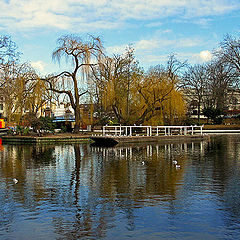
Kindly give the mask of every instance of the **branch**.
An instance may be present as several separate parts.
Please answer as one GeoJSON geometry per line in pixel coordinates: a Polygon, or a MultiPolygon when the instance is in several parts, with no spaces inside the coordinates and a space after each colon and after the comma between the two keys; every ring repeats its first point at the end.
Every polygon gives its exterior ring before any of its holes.
{"type": "MultiPolygon", "coordinates": [[[[49,88],[45,89],[48,90],[61,94],[67,94],[69,97],[71,104],[74,110],[76,108],[76,104],[75,104],[73,96],[70,90],[61,90],[54,88],[53,83],[50,81],[54,79],[54,77],[49,77],[51,78],[47,79],[40,78],[40,80],[47,82],[49,84],[49,88]]],[[[56,76],[61,76],[62,74],[62,73],[58,75],[56,76]]]]}

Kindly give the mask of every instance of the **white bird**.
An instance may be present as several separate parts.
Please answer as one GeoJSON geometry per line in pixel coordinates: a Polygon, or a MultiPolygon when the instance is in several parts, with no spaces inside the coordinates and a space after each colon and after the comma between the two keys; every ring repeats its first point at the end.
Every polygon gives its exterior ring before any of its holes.
{"type": "Polygon", "coordinates": [[[144,163],[146,162],[142,161],[142,165],[146,164],[144,163]]]}
{"type": "Polygon", "coordinates": [[[173,164],[177,165],[179,163],[175,160],[171,161],[173,162],[173,164]]]}
{"type": "Polygon", "coordinates": [[[15,178],[13,178],[13,181],[16,185],[18,182],[19,181],[15,178]]]}
{"type": "Polygon", "coordinates": [[[176,167],[178,170],[181,166],[180,165],[176,165],[176,167]]]}

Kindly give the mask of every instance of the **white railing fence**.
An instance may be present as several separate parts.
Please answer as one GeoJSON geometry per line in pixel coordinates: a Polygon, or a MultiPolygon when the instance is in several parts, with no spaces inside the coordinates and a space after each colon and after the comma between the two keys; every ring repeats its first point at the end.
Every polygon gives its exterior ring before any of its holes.
{"type": "Polygon", "coordinates": [[[114,126],[109,126],[105,125],[107,126],[103,126],[102,135],[104,136],[108,135],[121,136],[158,136],[162,135],[166,136],[175,135],[186,135],[203,134],[203,126],[205,125],[199,126],[148,126],[134,126],[136,125],[130,126],[120,126],[122,125],[114,126]]]}

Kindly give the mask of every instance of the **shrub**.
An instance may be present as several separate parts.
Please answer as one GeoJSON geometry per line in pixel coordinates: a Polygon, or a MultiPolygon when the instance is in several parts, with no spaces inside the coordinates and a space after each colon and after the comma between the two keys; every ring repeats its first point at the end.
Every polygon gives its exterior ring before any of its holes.
{"type": "Polygon", "coordinates": [[[52,120],[50,117],[40,117],[39,122],[40,120],[40,129],[43,130],[48,131],[53,133],[56,126],[56,125],[52,120]]]}
{"type": "Polygon", "coordinates": [[[66,133],[67,131],[67,130],[66,126],[62,126],[61,129],[60,133],[61,132],[62,133],[66,133]]]}
{"type": "Polygon", "coordinates": [[[212,120],[214,124],[221,124],[223,119],[221,115],[223,114],[222,110],[221,110],[217,108],[211,107],[210,107],[203,109],[203,111],[204,116],[208,117],[207,118],[212,120]]]}
{"type": "Polygon", "coordinates": [[[8,132],[9,135],[14,135],[14,133],[15,133],[13,129],[9,129],[8,132]]]}
{"type": "Polygon", "coordinates": [[[17,125],[16,130],[16,134],[21,135],[22,135],[23,129],[23,127],[19,125],[17,125]]]}
{"type": "Polygon", "coordinates": [[[22,135],[28,135],[30,131],[31,130],[27,127],[25,127],[22,131],[22,135]]]}

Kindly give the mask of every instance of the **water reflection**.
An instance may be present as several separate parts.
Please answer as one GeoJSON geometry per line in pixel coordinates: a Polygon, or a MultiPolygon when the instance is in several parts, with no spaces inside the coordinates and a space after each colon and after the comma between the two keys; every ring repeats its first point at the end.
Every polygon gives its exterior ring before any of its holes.
{"type": "Polygon", "coordinates": [[[209,142],[197,142],[167,144],[137,145],[128,145],[111,148],[92,147],[87,144],[49,146],[23,146],[5,145],[3,150],[0,154],[0,203],[2,207],[0,213],[0,238],[7,239],[97,239],[104,238],[125,239],[129,238],[138,239],[162,239],[180,239],[197,237],[201,239],[205,237],[218,239],[222,238],[233,239],[240,234],[239,225],[240,212],[238,207],[240,203],[239,170],[240,163],[239,158],[240,142],[237,136],[231,137],[215,137],[209,142]],[[20,181],[14,185],[12,178],[16,178],[20,181]],[[181,167],[176,169],[175,160],[181,167]]]}

